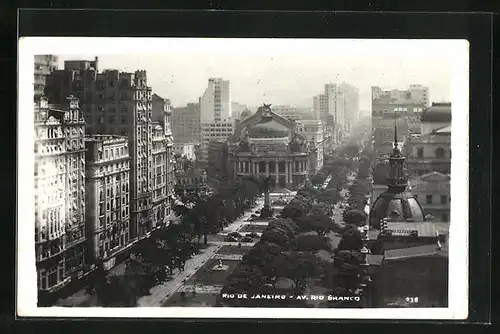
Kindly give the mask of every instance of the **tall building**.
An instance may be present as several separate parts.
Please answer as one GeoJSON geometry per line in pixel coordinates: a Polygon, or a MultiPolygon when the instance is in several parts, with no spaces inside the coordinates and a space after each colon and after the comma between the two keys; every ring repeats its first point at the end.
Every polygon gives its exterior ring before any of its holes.
{"type": "Polygon", "coordinates": [[[296,130],[299,134],[303,136],[308,143],[310,152],[309,159],[310,157],[310,169],[309,171],[311,179],[323,166],[324,148],[323,125],[321,120],[301,120],[296,122],[296,130]]]}
{"type": "Polygon", "coordinates": [[[346,105],[352,110],[359,109],[359,93],[355,87],[347,84],[339,85],[330,83],[324,85],[324,93],[318,95],[313,98],[313,113],[329,127],[333,129],[333,140],[336,145],[341,142],[344,135],[348,133],[350,127],[346,120],[350,120],[346,115],[346,105]],[[346,93],[348,97],[346,100],[346,93]],[[358,102],[355,101],[357,97],[358,102]]]}
{"type": "Polygon", "coordinates": [[[94,135],[86,137],[85,141],[86,151],[86,234],[88,247],[87,252],[89,263],[98,263],[102,261],[104,268],[108,270],[115,266],[117,256],[124,252],[130,245],[130,189],[129,185],[130,159],[128,143],[128,139],[122,136],[94,135]]]}
{"type": "Polygon", "coordinates": [[[208,82],[208,86],[204,93],[200,99],[200,103],[201,123],[212,123],[221,121],[225,119],[233,118],[230,91],[230,82],[221,78],[209,78],[208,82]]]}
{"type": "Polygon", "coordinates": [[[152,89],[147,84],[147,75],[145,70],[138,70],[133,73],[121,72],[117,70],[106,70],[102,72],[97,71],[97,59],[93,65],[86,61],[75,61],[70,64],[65,62],[65,70],[55,71],[47,79],[47,96],[51,102],[57,103],[65,93],[69,91],[80,99],[82,111],[85,117],[86,131],[90,134],[122,135],[128,137],[129,152],[131,157],[130,166],[130,208],[131,212],[130,233],[130,240],[145,235],[153,229],[153,186],[152,182],[153,170],[152,150],[153,144],[152,97],[152,89]]]}
{"type": "Polygon", "coordinates": [[[199,155],[197,155],[197,161],[203,164],[208,163],[208,154],[210,142],[215,141],[223,142],[233,134],[236,124],[236,119],[226,119],[222,120],[208,123],[201,123],[201,130],[202,138],[200,150],[199,155]]]}
{"type": "Polygon", "coordinates": [[[200,103],[189,103],[184,107],[179,107],[173,108],[172,117],[172,133],[176,143],[180,143],[196,141],[201,141],[200,109],[200,103]]]}
{"type": "Polygon", "coordinates": [[[200,143],[194,142],[177,143],[174,139],[173,149],[174,153],[186,158],[189,160],[194,161],[196,160],[196,146],[200,143]]]}
{"type": "Polygon", "coordinates": [[[152,99],[152,121],[154,122],[158,122],[163,127],[165,126],[164,122],[165,112],[167,111],[172,114],[172,108],[171,101],[168,99],[163,98],[157,94],[153,92],[152,99]]]}
{"type": "Polygon", "coordinates": [[[351,84],[343,83],[338,86],[338,89],[341,93],[343,97],[345,124],[345,131],[347,136],[349,136],[352,130],[355,125],[359,120],[359,116],[360,112],[359,107],[359,89],[351,84]]]}
{"type": "Polygon", "coordinates": [[[58,66],[58,56],[52,55],[34,55],[34,94],[35,100],[44,95],[44,91],[46,83],[46,77],[53,71],[57,70],[58,66]]]}
{"type": "Polygon", "coordinates": [[[391,145],[389,139],[392,135],[392,130],[396,120],[398,128],[398,134],[401,136],[400,141],[405,141],[411,134],[417,134],[421,132],[420,119],[422,113],[428,102],[428,88],[417,85],[411,85],[408,90],[384,90],[375,86],[371,87],[372,99],[372,129],[374,138],[374,150],[379,154],[389,154],[391,145]]]}
{"type": "Polygon", "coordinates": [[[295,123],[273,112],[269,105],[262,105],[257,112],[237,125],[234,135],[228,139],[228,168],[229,178],[233,180],[248,175],[254,175],[258,177],[270,177],[270,187],[275,188],[282,188],[295,189],[304,185],[309,178],[310,162],[310,152],[308,143],[304,136],[296,132],[295,123]]]}
{"type": "Polygon", "coordinates": [[[58,290],[70,282],[72,278],[82,276],[84,272],[85,234],[85,125],[79,106],[78,100],[70,96],[64,105],[54,106],[49,105],[47,99],[41,96],[34,109],[35,145],[34,149],[35,157],[35,248],[38,285],[38,290],[42,293],[53,292],[58,290]]]}

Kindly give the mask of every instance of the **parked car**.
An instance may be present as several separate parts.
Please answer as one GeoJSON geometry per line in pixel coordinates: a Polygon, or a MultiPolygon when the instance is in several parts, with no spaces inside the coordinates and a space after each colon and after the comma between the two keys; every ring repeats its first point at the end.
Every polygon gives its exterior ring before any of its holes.
{"type": "Polygon", "coordinates": [[[240,239],[239,238],[243,237],[241,236],[243,235],[237,232],[232,232],[227,235],[230,236],[240,239]]]}
{"type": "Polygon", "coordinates": [[[250,232],[252,233],[248,233],[244,236],[252,238],[257,238],[259,235],[257,233],[253,232],[250,232]]]}
{"type": "Polygon", "coordinates": [[[243,238],[239,240],[242,242],[248,243],[253,242],[253,239],[250,237],[243,237],[243,238]]]}
{"type": "Polygon", "coordinates": [[[238,239],[232,236],[228,236],[230,235],[226,236],[224,239],[224,242],[238,242],[238,239]]]}

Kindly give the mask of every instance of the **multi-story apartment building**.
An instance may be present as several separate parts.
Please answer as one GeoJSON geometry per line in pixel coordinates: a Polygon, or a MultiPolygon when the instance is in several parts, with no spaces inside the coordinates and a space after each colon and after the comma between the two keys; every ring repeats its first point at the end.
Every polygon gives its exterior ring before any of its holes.
{"type": "Polygon", "coordinates": [[[428,88],[418,85],[410,85],[409,90],[384,90],[375,86],[371,88],[372,96],[372,129],[374,138],[374,150],[380,154],[385,154],[390,153],[391,134],[396,122],[398,127],[398,135],[402,136],[401,140],[405,140],[410,136],[421,132],[420,118],[424,109],[428,103],[428,88]]]}
{"type": "Polygon", "coordinates": [[[172,111],[172,108],[171,101],[168,99],[163,98],[157,94],[155,92],[152,96],[152,121],[154,122],[158,122],[163,127],[165,127],[165,112],[169,112],[171,115],[172,111]]]}
{"type": "Polygon", "coordinates": [[[230,92],[230,82],[221,78],[209,78],[208,82],[208,86],[204,93],[200,99],[200,116],[201,123],[211,123],[216,122],[233,117],[232,110],[232,106],[230,92]]]}
{"type": "Polygon", "coordinates": [[[296,122],[296,130],[299,134],[303,136],[308,143],[308,147],[310,151],[309,159],[310,161],[309,165],[310,167],[309,173],[311,178],[322,168],[323,164],[324,151],[323,146],[324,142],[323,133],[323,125],[321,120],[302,120],[296,122]]]}
{"type": "Polygon", "coordinates": [[[58,56],[52,55],[34,55],[34,94],[35,100],[39,98],[44,95],[44,91],[46,83],[46,78],[51,72],[55,71],[58,67],[58,56]]]}
{"type": "Polygon", "coordinates": [[[106,70],[102,72],[97,72],[97,62],[80,61],[79,66],[76,61],[70,66],[65,62],[65,70],[55,71],[47,79],[47,94],[50,101],[58,101],[65,92],[69,91],[81,99],[86,126],[86,131],[90,134],[122,135],[128,137],[129,151],[131,157],[130,166],[130,209],[131,213],[130,232],[130,240],[147,234],[153,227],[153,220],[152,177],[153,173],[152,140],[153,129],[152,112],[152,89],[147,84],[147,75],[145,70],[138,70],[133,73],[121,72],[117,70],[106,70]]]}
{"type": "Polygon", "coordinates": [[[344,108],[345,126],[345,130],[346,136],[349,136],[354,126],[359,120],[359,90],[357,87],[350,85],[346,83],[343,83],[338,86],[338,90],[342,93],[343,97],[344,108]]]}
{"type": "Polygon", "coordinates": [[[194,141],[201,141],[200,110],[200,103],[188,103],[185,107],[173,108],[172,117],[172,134],[176,142],[180,143],[194,141]]]}
{"type": "Polygon", "coordinates": [[[179,170],[175,172],[176,178],[176,183],[175,187],[177,191],[186,193],[193,192],[200,194],[207,194],[210,190],[208,186],[207,178],[207,174],[205,170],[196,168],[191,168],[186,170],[179,170]]]}
{"type": "Polygon", "coordinates": [[[46,98],[41,96],[34,109],[35,145],[34,149],[35,157],[35,243],[36,263],[38,279],[38,289],[42,294],[59,290],[73,279],[84,275],[85,231],[85,162],[84,151],[85,124],[79,108],[78,100],[71,96],[64,105],[50,106],[46,98]]]}
{"type": "Polygon", "coordinates": [[[208,123],[202,123],[201,126],[202,134],[202,138],[199,157],[197,155],[197,161],[201,163],[208,163],[208,156],[209,146],[211,141],[224,141],[231,136],[234,132],[236,120],[230,119],[224,120],[208,123]]]}
{"type": "Polygon", "coordinates": [[[105,269],[108,270],[115,266],[116,258],[130,246],[130,188],[129,184],[130,160],[128,141],[127,137],[107,135],[93,135],[85,138],[86,154],[86,219],[87,257],[89,263],[102,263],[105,269]]]}
{"type": "Polygon", "coordinates": [[[313,99],[313,112],[319,120],[322,120],[328,127],[333,128],[333,140],[336,145],[341,142],[343,137],[348,131],[350,127],[346,120],[346,106],[348,106],[351,110],[360,109],[355,100],[357,88],[346,84],[340,85],[330,83],[324,85],[324,93],[316,96],[313,99]],[[346,100],[346,94],[350,96],[346,100]]]}

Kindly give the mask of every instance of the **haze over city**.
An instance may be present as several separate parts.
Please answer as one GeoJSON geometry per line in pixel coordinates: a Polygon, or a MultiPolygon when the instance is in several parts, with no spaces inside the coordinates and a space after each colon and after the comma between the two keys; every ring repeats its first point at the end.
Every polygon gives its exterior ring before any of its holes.
{"type": "Polygon", "coordinates": [[[413,50],[402,52],[384,48],[377,50],[367,46],[365,53],[350,54],[334,53],[329,49],[321,54],[310,52],[306,50],[301,53],[269,50],[265,56],[262,51],[252,54],[244,50],[236,55],[234,50],[227,53],[205,51],[202,47],[198,52],[177,50],[171,53],[157,54],[137,54],[117,55],[105,54],[73,55],[60,55],[59,67],[63,68],[65,60],[88,59],[99,57],[99,69],[116,69],[132,72],[138,69],[146,69],[148,76],[148,84],[153,87],[153,91],[163,97],[171,99],[174,106],[184,105],[188,102],[197,102],[199,96],[203,94],[209,77],[222,77],[230,82],[231,100],[253,107],[266,103],[293,105],[304,107],[312,107],[312,97],[322,92],[325,83],[339,83],[346,82],[359,88],[360,92],[360,110],[371,110],[370,86],[378,86],[384,89],[406,89],[409,84],[420,84],[429,87],[430,101],[450,101],[450,55],[437,48],[423,49],[418,53],[413,50]]]}

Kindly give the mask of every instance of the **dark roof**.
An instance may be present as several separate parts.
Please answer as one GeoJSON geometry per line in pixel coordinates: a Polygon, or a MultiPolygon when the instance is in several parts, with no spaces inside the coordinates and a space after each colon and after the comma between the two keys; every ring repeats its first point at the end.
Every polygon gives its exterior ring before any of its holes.
{"type": "Polygon", "coordinates": [[[424,222],[424,213],[419,201],[415,198],[411,192],[407,191],[401,192],[397,192],[390,188],[388,190],[380,194],[373,204],[370,213],[370,226],[378,228],[382,219],[387,218],[398,221],[415,222],[424,222]]]}
{"type": "Polygon", "coordinates": [[[248,133],[249,137],[257,138],[274,137],[272,138],[280,137],[284,137],[288,136],[291,129],[271,119],[263,118],[257,123],[248,127],[248,133]]]}
{"type": "Polygon", "coordinates": [[[451,122],[451,103],[446,103],[434,103],[423,111],[421,117],[421,122],[451,122]]]}

